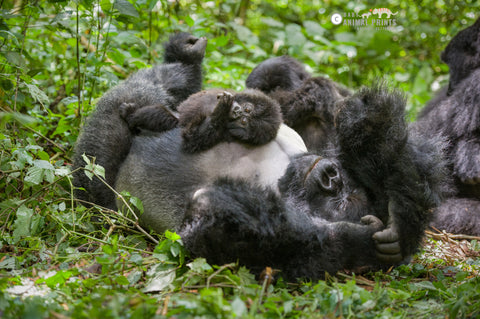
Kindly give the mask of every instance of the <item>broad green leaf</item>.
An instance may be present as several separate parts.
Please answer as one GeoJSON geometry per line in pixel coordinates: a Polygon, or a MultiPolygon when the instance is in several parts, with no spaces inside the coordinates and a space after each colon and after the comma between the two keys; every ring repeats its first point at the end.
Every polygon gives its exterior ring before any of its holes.
{"type": "Polygon", "coordinates": [[[129,202],[134,205],[134,207],[138,209],[141,215],[142,213],[143,215],[144,209],[143,204],[141,200],[139,198],[135,197],[130,197],[129,202]]]}
{"type": "Polygon", "coordinates": [[[47,107],[50,103],[50,101],[47,95],[34,84],[31,84],[25,83],[32,97],[44,107],[47,107]]]}
{"type": "Polygon", "coordinates": [[[24,180],[27,182],[37,185],[43,182],[44,173],[44,169],[34,166],[35,167],[30,167],[27,172],[27,174],[24,180]]]}
{"type": "Polygon", "coordinates": [[[288,45],[293,46],[302,46],[305,44],[306,40],[305,36],[303,34],[299,25],[294,24],[290,24],[286,26],[285,33],[285,37],[286,37],[285,41],[288,45]]]}
{"type": "Polygon", "coordinates": [[[120,14],[131,16],[139,19],[139,15],[137,10],[136,9],[129,1],[125,0],[116,0],[114,3],[114,9],[118,10],[120,14]]]}
{"type": "Polygon", "coordinates": [[[205,258],[197,258],[192,262],[187,264],[188,267],[192,270],[198,273],[210,273],[214,270],[213,269],[207,262],[205,258]]]}

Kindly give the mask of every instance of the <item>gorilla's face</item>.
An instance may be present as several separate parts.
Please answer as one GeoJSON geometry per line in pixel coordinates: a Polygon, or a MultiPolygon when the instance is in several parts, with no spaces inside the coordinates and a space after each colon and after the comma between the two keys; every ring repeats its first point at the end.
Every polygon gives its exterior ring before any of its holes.
{"type": "Polygon", "coordinates": [[[294,158],[290,164],[284,176],[280,181],[280,187],[282,194],[292,194],[308,205],[312,214],[323,218],[329,221],[345,221],[360,222],[360,218],[368,214],[367,208],[369,204],[365,190],[359,186],[349,177],[347,172],[343,169],[340,162],[334,157],[323,157],[315,155],[306,154],[294,158]]]}
{"type": "Polygon", "coordinates": [[[450,95],[458,84],[470,74],[474,70],[480,66],[480,17],[473,25],[459,32],[449,43],[441,55],[441,59],[449,66],[450,72],[450,80],[447,94],[450,95]]]}

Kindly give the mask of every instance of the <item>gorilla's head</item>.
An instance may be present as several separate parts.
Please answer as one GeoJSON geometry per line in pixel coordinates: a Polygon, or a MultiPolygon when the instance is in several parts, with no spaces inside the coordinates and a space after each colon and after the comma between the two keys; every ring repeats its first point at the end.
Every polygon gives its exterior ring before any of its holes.
{"type": "Polygon", "coordinates": [[[480,67],[480,17],[473,25],[459,32],[449,43],[441,55],[442,61],[449,65],[450,73],[450,80],[447,94],[450,95],[458,84],[470,74],[474,70],[480,67]]]}
{"type": "Polygon", "coordinates": [[[200,64],[204,57],[207,44],[207,39],[204,37],[198,38],[188,33],[184,32],[180,32],[175,34],[170,37],[169,41],[164,44],[165,49],[164,58],[165,63],[172,63],[181,62],[187,64],[200,64]]]}
{"type": "Polygon", "coordinates": [[[309,154],[303,154],[294,158],[290,164],[285,174],[279,181],[279,187],[282,194],[291,198],[297,198],[296,203],[302,202],[308,206],[311,213],[323,218],[328,221],[345,221],[360,222],[360,218],[369,213],[367,209],[369,202],[365,190],[352,180],[342,166],[336,157],[325,157],[309,154]]]}

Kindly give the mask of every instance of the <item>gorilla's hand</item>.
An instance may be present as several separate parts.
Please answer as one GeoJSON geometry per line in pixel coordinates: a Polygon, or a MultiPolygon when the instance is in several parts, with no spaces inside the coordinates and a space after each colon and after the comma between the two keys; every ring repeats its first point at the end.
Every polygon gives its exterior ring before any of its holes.
{"type": "Polygon", "coordinates": [[[388,206],[390,216],[388,226],[384,230],[377,232],[372,236],[376,243],[377,258],[383,262],[391,264],[392,263],[398,263],[404,259],[401,252],[400,237],[398,232],[397,225],[393,221],[392,216],[394,204],[393,202],[389,202],[389,208],[388,206]]]}
{"type": "Polygon", "coordinates": [[[214,109],[211,116],[211,122],[213,126],[217,128],[221,127],[225,127],[228,121],[229,116],[231,108],[234,103],[234,95],[229,92],[225,91],[218,94],[217,97],[217,104],[214,109]]]}
{"type": "Polygon", "coordinates": [[[370,226],[375,229],[382,229],[384,226],[383,222],[377,217],[373,215],[366,215],[361,218],[362,225],[363,224],[367,226],[370,226]]]}

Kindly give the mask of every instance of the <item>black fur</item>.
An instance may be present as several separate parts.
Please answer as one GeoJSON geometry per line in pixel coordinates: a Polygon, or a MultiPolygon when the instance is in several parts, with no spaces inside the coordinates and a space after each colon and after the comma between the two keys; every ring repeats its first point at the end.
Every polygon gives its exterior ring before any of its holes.
{"type": "Polygon", "coordinates": [[[206,90],[193,95],[179,106],[179,123],[182,128],[183,147],[186,152],[198,152],[206,150],[221,142],[230,142],[235,141],[252,145],[263,145],[274,139],[282,121],[281,113],[279,105],[260,91],[248,89],[239,93],[225,91],[218,89],[206,90]]]}
{"type": "Polygon", "coordinates": [[[330,144],[334,143],[335,131],[333,125],[333,112],[335,103],[339,100],[350,95],[349,91],[329,79],[322,77],[312,77],[297,60],[287,56],[283,56],[269,59],[259,64],[251,73],[246,81],[247,87],[261,90],[279,102],[285,123],[299,133],[304,140],[308,149],[313,152],[318,152],[323,150],[330,144]]]}
{"type": "MultiPolygon", "coordinates": [[[[133,104],[137,112],[143,112],[148,110],[146,106],[158,105],[163,110],[175,110],[178,105],[190,95],[201,90],[202,78],[201,64],[206,46],[206,38],[199,39],[185,33],[179,33],[172,36],[165,46],[164,64],[158,65],[150,69],[141,70],[131,76],[121,84],[107,92],[99,101],[94,112],[88,119],[82,133],[76,143],[73,163],[74,175],[74,185],[79,188],[76,193],[76,197],[112,209],[116,208],[114,194],[97,178],[89,179],[80,168],[85,165],[82,154],[95,158],[95,162],[105,168],[107,184],[114,185],[119,167],[129,152],[132,140],[132,133],[128,126],[135,126],[135,116],[129,125],[123,120],[120,113],[133,104]]],[[[167,129],[175,125],[177,119],[173,118],[173,123],[166,124],[167,129]]],[[[148,123],[154,127],[163,127],[158,123],[148,123]]],[[[159,120],[163,121],[165,117],[160,116],[159,120]]]]}
{"type": "Polygon", "coordinates": [[[472,71],[480,67],[480,17],[473,25],[459,32],[450,42],[442,53],[441,56],[442,61],[446,63],[449,67],[450,73],[450,77],[449,86],[447,94],[451,95],[458,85],[472,73],[472,71]]]}
{"type": "Polygon", "coordinates": [[[237,260],[253,269],[258,270],[266,265],[281,269],[287,278],[301,277],[320,278],[325,272],[334,273],[339,270],[377,269],[401,262],[417,250],[431,216],[431,208],[438,204],[444,191],[445,165],[441,152],[442,142],[435,140],[430,141],[418,135],[409,135],[404,119],[404,98],[396,92],[390,92],[380,85],[359,92],[339,105],[335,120],[339,142],[337,153],[324,158],[311,154],[298,155],[290,164],[285,174],[279,181],[280,194],[244,180],[221,179],[203,188],[194,195],[187,207],[187,214],[180,231],[186,247],[196,256],[206,257],[211,262],[220,264],[237,260]]]}
{"type": "Polygon", "coordinates": [[[439,215],[432,224],[436,228],[450,232],[461,233],[472,235],[480,235],[480,206],[480,18],[473,25],[458,33],[447,46],[442,55],[442,60],[450,66],[450,81],[448,90],[443,98],[434,98],[420,114],[416,124],[416,129],[425,135],[438,134],[445,136],[449,143],[447,153],[449,157],[451,173],[455,183],[455,198],[450,199],[436,211],[439,215]]]}

